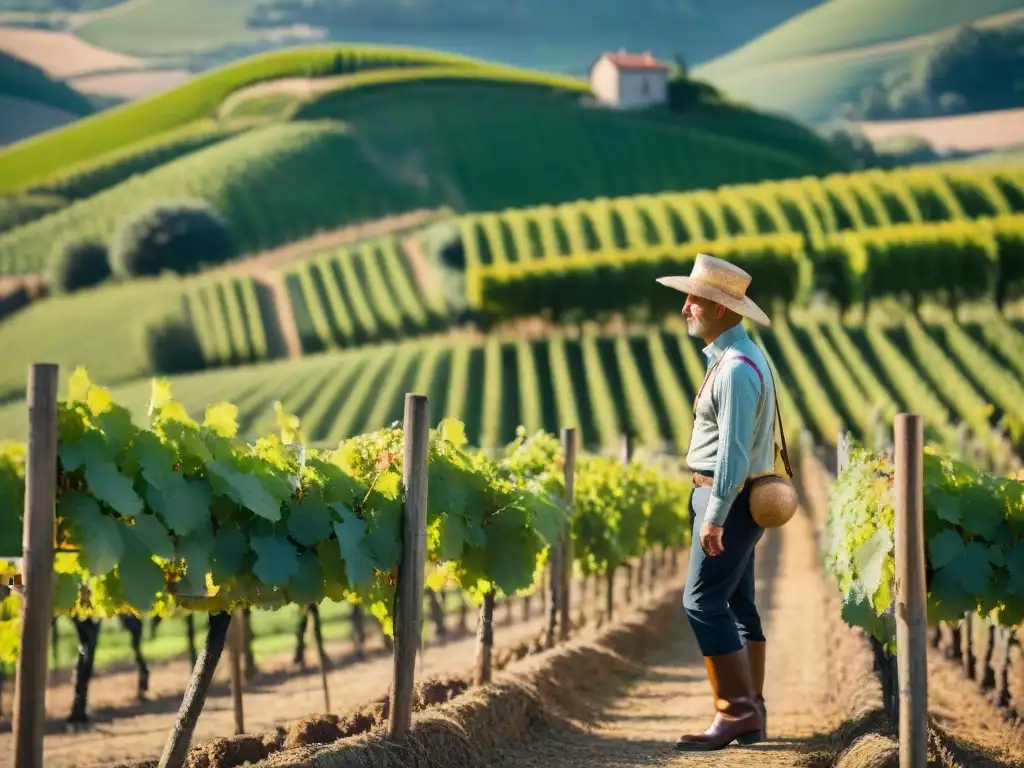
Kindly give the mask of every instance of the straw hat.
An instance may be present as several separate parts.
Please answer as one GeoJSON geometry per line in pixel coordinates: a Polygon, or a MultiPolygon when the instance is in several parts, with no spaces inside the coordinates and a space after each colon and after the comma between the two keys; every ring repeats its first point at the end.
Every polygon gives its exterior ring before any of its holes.
{"type": "Polygon", "coordinates": [[[700,252],[696,257],[690,276],[671,276],[657,278],[657,282],[685,293],[694,295],[720,304],[739,314],[765,326],[770,325],[769,317],[745,294],[751,282],[751,275],[730,262],[700,252]]]}

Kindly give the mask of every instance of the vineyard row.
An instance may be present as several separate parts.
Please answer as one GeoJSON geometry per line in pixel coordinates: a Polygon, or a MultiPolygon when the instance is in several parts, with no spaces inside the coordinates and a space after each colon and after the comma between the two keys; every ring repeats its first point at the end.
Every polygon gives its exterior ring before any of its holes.
{"type": "MultiPolygon", "coordinates": [[[[175,378],[176,393],[190,409],[225,398],[238,404],[241,433],[254,436],[274,428],[273,403],[278,400],[301,417],[311,442],[331,446],[345,436],[380,428],[402,417],[402,392],[428,393],[434,412],[462,420],[471,443],[493,450],[514,438],[518,423],[530,430],[577,426],[583,446],[594,450],[615,445],[621,432],[631,430],[646,447],[684,451],[690,439],[689,406],[706,369],[699,344],[677,324],[661,329],[575,336],[562,331],[537,339],[495,336],[485,339],[445,336],[362,348],[289,361],[175,378]]],[[[938,311],[932,320],[922,321],[909,315],[889,325],[876,319],[862,325],[840,323],[834,316],[782,318],[754,335],[764,345],[780,378],[780,394],[786,428],[794,434],[805,424],[819,439],[831,444],[842,425],[859,437],[869,437],[897,411],[911,407],[924,414],[931,438],[951,446],[959,439],[954,424],[965,421],[982,442],[981,452],[989,457],[1001,454],[1005,446],[992,434],[992,426],[1002,420],[1011,425],[1024,423],[1024,333],[996,312],[977,324],[960,324],[938,311]]],[[[118,397],[136,414],[144,414],[150,388],[145,381],[117,388],[118,397]]],[[[11,403],[0,410],[0,430],[7,435],[24,435],[23,405],[11,403]]]]}

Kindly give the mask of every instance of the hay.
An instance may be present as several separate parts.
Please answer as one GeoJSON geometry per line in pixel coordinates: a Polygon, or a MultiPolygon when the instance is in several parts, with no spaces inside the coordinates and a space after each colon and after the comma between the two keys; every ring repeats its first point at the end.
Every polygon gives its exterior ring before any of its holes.
{"type": "Polygon", "coordinates": [[[637,674],[640,670],[637,660],[651,646],[656,644],[679,618],[679,590],[672,590],[648,607],[640,609],[601,632],[586,633],[548,651],[527,656],[519,646],[509,653],[507,663],[523,653],[515,667],[497,674],[491,684],[471,689],[437,706],[428,706],[415,713],[409,738],[402,744],[389,743],[385,738],[386,718],[369,732],[323,745],[307,745],[274,754],[256,765],[260,768],[466,768],[480,765],[494,751],[524,741],[530,733],[542,727],[567,726],[593,717],[594,696],[585,695],[606,686],[610,677],[637,674]]]}

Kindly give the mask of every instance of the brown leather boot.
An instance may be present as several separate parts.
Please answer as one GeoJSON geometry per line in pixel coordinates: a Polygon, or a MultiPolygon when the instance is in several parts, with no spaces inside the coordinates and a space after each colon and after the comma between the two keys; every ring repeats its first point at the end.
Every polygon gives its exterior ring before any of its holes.
{"type": "Polygon", "coordinates": [[[763,723],[762,738],[767,740],[767,716],[763,693],[766,664],[766,642],[746,640],[746,648],[755,698],[755,702],[759,707],[763,723]]]}
{"type": "Polygon", "coordinates": [[[763,722],[760,710],[755,701],[746,648],[734,653],[704,658],[715,702],[716,714],[711,726],[701,734],[685,734],[676,742],[676,749],[705,751],[721,749],[734,741],[747,745],[758,743],[762,737],[763,722]]]}

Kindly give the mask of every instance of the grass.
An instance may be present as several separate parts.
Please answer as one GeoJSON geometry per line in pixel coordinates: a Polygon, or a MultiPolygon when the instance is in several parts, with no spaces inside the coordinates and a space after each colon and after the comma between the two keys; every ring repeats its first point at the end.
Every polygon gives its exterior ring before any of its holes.
{"type": "Polygon", "coordinates": [[[1021,22],[1024,18],[1000,15],[1021,11],[1020,0],[980,0],[974,3],[937,3],[927,0],[829,0],[799,14],[727,54],[694,68],[694,74],[715,84],[735,99],[794,115],[806,121],[822,122],[833,117],[837,106],[857,95],[861,89],[878,81],[887,70],[906,65],[914,55],[927,49],[939,36],[966,22],[998,25],[1021,22]]]}
{"type": "Polygon", "coordinates": [[[406,68],[357,73],[345,87],[319,95],[298,110],[293,124],[271,124],[194,152],[0,238],[0,273],[17,274],[43,269],[55,238],[110,237],[122,219],[150,202],[184,196],[205,198],[230,221],[245,253],[271,248],[321,230],[422,207],[449,206],[457,210],[490,210],[541,202],[557,203],[580,198],[689,189],[837,171],[839,163],[815,135],[770,119],[759,135],[756,116],[740,110],[737,114],[753,133],[749,141],[717,129],[725,115],[719,107],[702,127],[699,109],[695,121],[660,108],[640,113],[582,107],[578,102],[579,81],[551,75],[492,69],[467,70],[406,68]]]}
{"type": "Polygon", "coordinates": [[[145,140],[213,115],[221,102],[235,91],[258,82],[292,76],[322,76],[357,68],[431,62],[451,66],[478,64],[475,60],[444,53],[406,48],[363,46],[313,46],[249,57],[210,71],[174,89],[100,113],[60,130],[34,137],[0,152],[0,192],[22,189],[43,182],[49,177],[74,165],[96,159],[126,145],[145,140]]]}
{"type": "Polygon", "coordinates": [[[152,370],[142,344],[141,325],[146,317],[164,314],[181,314],[182,305],[180,280],[170,279],[142,281],[85,291],[70,296],[37,301],[0,323],[0,347],[3,351],[3,364],[0,368],[0,400],[22,395],[25,385],[25,371],[30,363],[42,360],[59,363],[63,381],[78,363],[102,372],[107,381],[118,382],[149,374],[152,370]]]}

